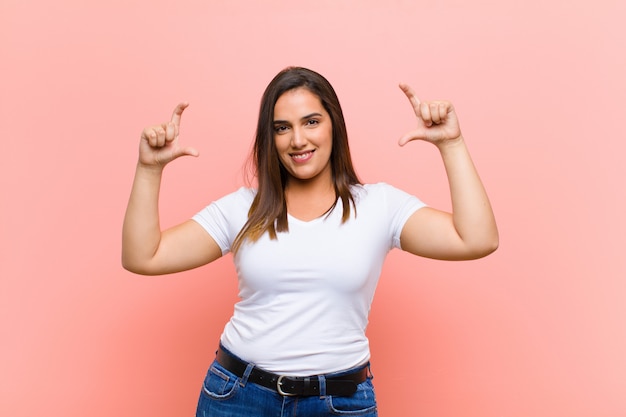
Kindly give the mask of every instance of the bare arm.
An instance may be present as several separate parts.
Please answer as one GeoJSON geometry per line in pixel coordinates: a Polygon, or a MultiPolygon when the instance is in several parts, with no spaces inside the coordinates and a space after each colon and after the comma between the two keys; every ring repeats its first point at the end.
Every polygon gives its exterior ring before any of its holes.
{"type": "Polygon", "coordinates": [[[436,145],[440,152],[448,178],[452,204],[452,214],[431,208],[423,208],[412,215],[404,226],[401,236],[402,249],[414,254],[431,258],[453,260],[476,259],[487,255],[498,249],[498,233],[494,215],[488,197],[473,163],[461,132],[456,114],[451,103],[443,101],[431,102],[420,102],[409,86],[400,85],[410,101],[416,114],[418,123],[417,129],[404,136],[399,142],[402,146],[413,140],[426,140],[436,145]]]}
{"type": "Polygon", "coordinates": [[[132,272],[148,275],[172,273],[194,268],[210,262],[222,256],[220,248],[205,230],[195,222],[190,220],[164,231],[160,229],[158,202],[163,169],[166,164],[181,156],[197,156],[198,152],[192,148],[181,148],[178,137],[181,116],[187,104],[182,102],[175,109],[170,122],[144,129],[140,142],[139,157],[134,180],[124,220],[122,238],[122,266],[132,272]]]}

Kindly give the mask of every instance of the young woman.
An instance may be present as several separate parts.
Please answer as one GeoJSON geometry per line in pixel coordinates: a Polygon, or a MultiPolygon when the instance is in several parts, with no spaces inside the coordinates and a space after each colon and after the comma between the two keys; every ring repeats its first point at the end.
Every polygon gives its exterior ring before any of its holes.
{"type": "Polygon", "coordinates": [[[414,139],[431,142],[439,149],[448,176],[452,202],[452,214],[427,207],[417,198],[387,184],[361,184],[352,165],[344,119],[337,96],[327,80],[312,70],[291,67],[280,72],[269,84],[262,98],[253,153],[258,187],[240,189],[210,204],[190,220],[162,232],[159,224],[158,197],[163,167],[180,156],[198,156],[198,151],[181,145],[178,134],[185,103],[177,105],[170,121],[144,129],[140,142],[139,159],[123,228],[123,266],[130,271],[145,275],[165,274],[191,269],[211,262],[231,251],[238,275],[241,298],[220,339],[219,348],[202,387],[196,416],[275,416],[378,415],[369,366],[369,345],[365,333],[369,310],[385,256],[393,247],[428,258],[455,260],[481,258],[498,247],[498,233],[488,198],[467,150],[453,105],[444,101],[421,102],[408,85],[400,84],[415,112],[418,126],[399,140],[401,147],[414,139]]]}

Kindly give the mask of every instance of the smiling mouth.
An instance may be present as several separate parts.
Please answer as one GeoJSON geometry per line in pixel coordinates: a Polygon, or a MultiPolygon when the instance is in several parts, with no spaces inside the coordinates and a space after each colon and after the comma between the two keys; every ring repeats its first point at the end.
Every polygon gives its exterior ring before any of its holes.
{"type": "Polygon", "coordinates": [[[302,152],[298,153],[294,153],[290,154],[291,158],[297,161],[304,161],[310,158],[315,150],[311,150],[311,151],[302,152]]]}

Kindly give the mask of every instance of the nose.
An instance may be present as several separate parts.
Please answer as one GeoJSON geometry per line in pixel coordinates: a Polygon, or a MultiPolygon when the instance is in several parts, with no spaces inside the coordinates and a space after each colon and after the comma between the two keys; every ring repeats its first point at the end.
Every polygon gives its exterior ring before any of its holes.
{"type": "Polygon", "coordinates": [[[306,140],[304,132],[300,129],[295,127],[292,131],[291,142],[291,146],[296,149],[304,147],[306,144],[306,140]]]}

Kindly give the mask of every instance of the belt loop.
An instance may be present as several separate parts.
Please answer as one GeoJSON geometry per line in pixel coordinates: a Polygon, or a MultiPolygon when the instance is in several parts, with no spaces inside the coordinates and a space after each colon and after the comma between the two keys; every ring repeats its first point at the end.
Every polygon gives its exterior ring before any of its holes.
{"type": "Polygon", "coordinates": [[[248,379],[255,365],[251,363],[248,363],[243,375],[240,381],[240,386],[244,388],[247,383],[248,379]]]}
{"type": "Polygon", "coordinates": [[[367,367],[367,375],[371,378],[369,379],[373,379],[374,377],[374,376],[371,370],[371,363],[368,362],[367,367]]]}
{"type": "Polygon", "coordinates": [[[319,382],[320,394],[320,399],[324,399],[326,396],[326,379],[324,375],[319,375],[318,378],[319,382]]]}

